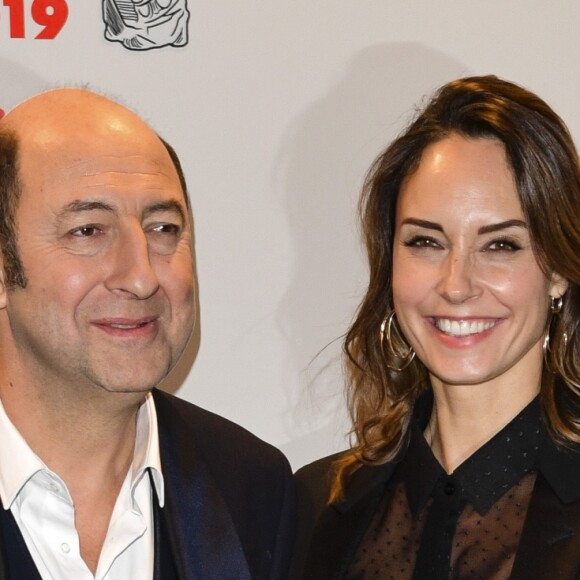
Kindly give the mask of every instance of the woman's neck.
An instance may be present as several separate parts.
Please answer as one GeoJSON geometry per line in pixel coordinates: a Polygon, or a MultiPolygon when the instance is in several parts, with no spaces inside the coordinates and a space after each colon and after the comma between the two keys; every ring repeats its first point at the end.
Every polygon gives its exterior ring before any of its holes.
{"type": "Polygon", "coordinates": [[[447,472],[451,473],[469,457],[503,428],[528,404],[532,401],[539,392],[540,384],[539,378],[528,377],[527,382],[516,384],[502,384],[496,381],[478,385],[447,385],[432,377],[434,400],[431,416],[425,431],[425,437],[435,456],[447,472]]]}

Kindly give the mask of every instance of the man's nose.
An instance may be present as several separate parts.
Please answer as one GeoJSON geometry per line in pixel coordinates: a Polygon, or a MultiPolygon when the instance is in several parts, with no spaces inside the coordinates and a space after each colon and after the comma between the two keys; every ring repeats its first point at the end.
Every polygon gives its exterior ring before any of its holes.
{"type": "Polygon", "coordinates": [[[437,288],[440,294],[450,303],[459,304],[464,302],[480,294],[481,289],[477,279],[475,266],[470,255],[465,253],[451,252],[442,264],[441,276],[437,288]]]}
{"type": "Polygon", "coordinates": [[[152,264],[146,234],[139,225],[134,225],[121,232],[108,257],[111,261],[109,272],[105,285],[111,291],[139,299],[146,299],[156,293],[159,287],[159,280],[152,264]]]}

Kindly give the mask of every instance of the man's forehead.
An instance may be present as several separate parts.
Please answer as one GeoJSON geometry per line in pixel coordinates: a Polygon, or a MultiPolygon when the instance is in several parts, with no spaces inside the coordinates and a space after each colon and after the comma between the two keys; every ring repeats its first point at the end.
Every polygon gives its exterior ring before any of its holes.
{"type": "Polygon", "coordinates": [[[178,184],[179,180],[174,164],[160,141],[147,143],[138,140],[122,140],[97,138],[91,139],[89,134],[80,139],[76,139],[46,142],[36,140],[32,142],[22,141],[19,153],[19,173],[24,186],[27,182],[62,183],[81,182],[95,185],[116,182],[120,184],[138,179],[154,183],[161,182],[172,182],[178,184]]]}
{"type": "Polygon", "coordinates": [[[133,197],[141,193],[162,193],[168,191],[175,191],[180,195],[181,185],[176,170],[168,156],[163,156],[164,152],[131,154],[112,154],[89,150],[81,151],[74,147],[66,149],[54,148],[49,153],[44,151],[32,151],[24,152],[20,159],[19,172],[24,194],[30,189],[49,194],[60,189],[72,191],[101,193],[110,192],[124,193],[133,197]]]}
{"type": "Polygon", "coordinates": [[[167,148],[155,132],[133,112],[106,98],[86,90],[76,89],[61,89],[43,93],[24,102],[11,111],[0,123],[16,134],[19,144],[19,167],[20,177],[26,189],[26,182],[44,180],[59,179],[64,176],[89,179],[91,175],[102,174],[105,170],[121,176],[139,173],[162,176],[171,181],[177,180],[182,190],[181,178],[167,148]]]}

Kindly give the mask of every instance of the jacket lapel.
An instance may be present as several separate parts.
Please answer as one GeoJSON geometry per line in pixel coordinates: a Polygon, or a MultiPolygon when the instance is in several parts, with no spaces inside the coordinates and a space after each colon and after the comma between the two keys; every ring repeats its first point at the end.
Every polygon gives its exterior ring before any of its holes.
{"type": "Polygon", "coordinates": [[[187,436],[191,431],[178,413],[173,409],[170,401],[158,393],[154,393],[158,419],[161,459],[165,488],[165,506],[159,511],[162,522],[160,529],[166,531],[173,555],[173,559],[179,580],[201,580],[209,578],[218,578],[225,580],[250,580],[250,574],[243,550],[226,505],[202,456],[196,451],[193,435],[187,436]]]}
{"type": "Polygon", "coordinates": [[[556,577],[563,580],[580,579],[580,452],[576,450],[566,450],[556,447],[550,440],[543,445],[540,457],[538,475],[530,503],[514,565],[511,580],[525,580],[532,578],[539,580],[551,580],[556,577]]]}
{"type": "MultiPolygon", "coordinates": [[[[0,580],[10,580],[10,576],[8,570],[8,560],[6,542],[3,531],[2,531],[0,526],[0,580]]],[[[4,510],[1,501],[0,503],[0,509],[4,510]]]]}
{"type": "Polygon", "coordinates": [[[510,580],[550,580],[557,578],[564,580],[572,580],[580,577],[580,500],[570,504],[563,504],[540,473],[532,497],[510,580]]]}
{"type": "Polygon", "coordinates": [[[395,464],[390,463],[379,467],[362,466],[353,476],[347,487],[344,500],[326,507],[322,512],[315,526],[310,545],[315,547],[312,553],[307,554],[303,578],[317,578],[328,580],[338,580],[344,578],[353,559],[359,544],[385,492],[386,485],[394,470],[395,464]]]}

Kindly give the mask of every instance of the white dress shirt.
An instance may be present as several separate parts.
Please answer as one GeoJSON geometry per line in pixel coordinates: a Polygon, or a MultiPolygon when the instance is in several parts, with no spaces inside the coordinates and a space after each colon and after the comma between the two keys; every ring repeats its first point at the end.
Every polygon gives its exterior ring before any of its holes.
{"type": "Polygon", "coordinates": [[[150,393],[138,411],[134,457],[115,504],[95,575],[88,569],[80,554],[79,539],[75,524],[74,504],[65,483],[58,475],[50,470],[30,448],[8,417],[0,401],[0,497],[3,507],[12,511],[30,553],[43,580],[118,580],[149,579],[153,577],[154,555],[154,542],[151,478],[162,507],[164,499],[164,484],[161,469],[156,412],[152,397],[150,393]],[[147,475],[148,468],[152,474],[152,478],[147,475]]]}

